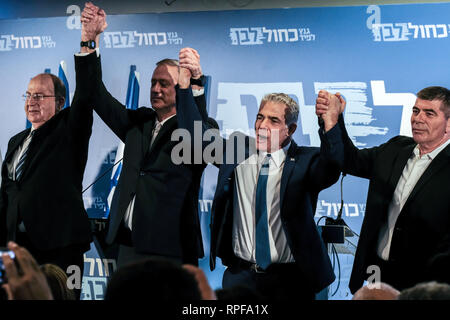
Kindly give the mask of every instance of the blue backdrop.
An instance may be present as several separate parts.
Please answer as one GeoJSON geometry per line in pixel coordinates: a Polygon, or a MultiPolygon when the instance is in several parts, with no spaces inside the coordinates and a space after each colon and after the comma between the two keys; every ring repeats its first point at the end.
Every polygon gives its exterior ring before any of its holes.
{"type": "MultiPolygon", "coordinates": [[[[348,101],[345,117],[348,130],[357,147],[369,147],[380,144],[398,134],[410,135],[409,119],[416,92],[429,85],[450,86],[448,74],[449,66],[450,3],[432,4],[312,8],[128,15],[108,16],[108,28],[101,38],[101,50],[104,82],[112,95],[125,104],[130,66],[135,64],[140,76],[139,106],[149,106],[150,80],[156,62],[166,57],[177,58],[179,49],[189,46],[199,50],[204,73],[212,76],[208,114],[217,120],[224,136],[237,129],[251,134],[260,99],[268,92],[285,92],[295,98],[300,106],[299,125],[294,137],[298,144],[319,146],[317,121],[314,112],[314,103],[317,92],[323,88],[333,92],[340,91],[348,101]]],[[[9,138],[26,127],[22,96],[31,77],[49,68],[57,75],[60,60],[66,60],[71,97],[75,88],[74,62],[73,54],[79,51],[80,24],[78,15],[65,17],[12,20],[0,20],[0,92],[3,102],[0,107],[0,152],[5,155],[9,138]]],[[[85,188],[114,163],[119,140],[96,115],[95,117],[84,183],[85,188]]],[[[87,253],[83,286],[83,299],[102,299],[107,277],[115,267],[115,262],[99,257],[94,247],[87,253]]],[[[358,234],[364,215],[368,181],[347,176],[344,181],[344,200],[343,217],[349,226],[358,234]]],[[[209,222],[217,169],[209,166],[205,172],[200,192],[199,209],[202,224],[205,252],[209,251],[209,222]]],[[[84,194],[85,207],[91,217],[105,217],[111,174],[107,175],[84,194]]],[[[347,299],[351,297],[347,286],[353,260],[351,254],[340,254],[340,288],[337,281],[330,288],[329,299],[347,299]]],[[[337,184],[319,194],[316,216],[336,216],[340,206],[340,192],[337,184]]],[[[219,288],[224,267],[220,263],[214,272],[209,271],[209,255],[199,262],[214,288],[219,288]]]]}

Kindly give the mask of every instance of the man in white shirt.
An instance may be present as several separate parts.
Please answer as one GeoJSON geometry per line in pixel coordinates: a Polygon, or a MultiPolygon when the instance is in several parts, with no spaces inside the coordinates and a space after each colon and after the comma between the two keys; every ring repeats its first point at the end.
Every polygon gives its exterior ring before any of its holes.
{"type": "MultiPolygon", "coordinates": [[[[450,139],[450,91],[442,87],[427,87],[418,92],[411,119],[412,137],[396,136],[381,146],[359,150],[353,144],[346,133],[343,118],[327,117],[326,122],[332,124],[338,122],[342,129],[345,148],[345,159],[344,172],[370,180],[365,216],[349,286],[352,292],[356,291],[368,277],[367,266],[378,265],[381,271],[381,281],[388,283],[399,290],[412,286],[420,282],[434,280],[449,282],[448,265],[450,253],[450,199],[449,195],[450,175],[450,139]]],[[[316,103],[316,114],[321,116],[329,111],[338,109],[341,114],[345,107],[345,100],[338,94],[332,95],[325,91],[320,91],[316,103]]]]}
{"type": "MultiPolygon", "coordinates": [[[[211,269],[215,269],[216,257],[221,258],[223,264],[227,266],[222,283],[224,289],[239,285],[245,285],[261,291],[276,284],[279,288],[295,282],[297,297],[312,299],[314,294],[332,283],[335,278],[326,249],[316,227],[314,216],[318,193],[337,181],[343,159],[341,136],[339,125],[319,131],[322,143],[322,148],[298,146],[291,138],[297,127],[299,108],[295,100],[283,93],[271,93],[263,97],[255,122],[255,139],[245,136],[240,138],[238,133],[233,133],[228,140],[222,141],[223,149],[222,160],[218,154],[222,150],[217,150],[213,164],[219,167],[218,181],[212,207],[211,242],[211,269]],[[292,275],[284,278],[284,274],[292,275]]],[[[203,121],[193,102],[189,86],[179,82],[177,111],[180,121],[180,127],[185,128],[193,135],[195,121],[203,121]]]]}

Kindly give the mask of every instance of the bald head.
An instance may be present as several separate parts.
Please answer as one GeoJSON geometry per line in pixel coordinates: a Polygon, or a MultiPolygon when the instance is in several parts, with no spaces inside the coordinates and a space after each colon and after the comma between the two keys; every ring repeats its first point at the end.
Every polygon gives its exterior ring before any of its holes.
{"type": "Polygon", "coordinates": [[[50,119],[58,112],[62,109],[65,101],[65,87],[61,80],[57,77],[55,75],[43,73],[44,74],[39,74],[31,79],[26,92],[29,97],[26,99],[25,106],[25,110],[27,118],[35,129],[38,128],[50,119]]]}

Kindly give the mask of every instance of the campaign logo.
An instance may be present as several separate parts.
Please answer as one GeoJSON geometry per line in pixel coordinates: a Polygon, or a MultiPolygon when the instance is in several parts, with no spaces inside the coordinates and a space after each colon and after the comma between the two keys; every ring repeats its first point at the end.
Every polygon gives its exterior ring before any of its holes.
{"type": "Polygon", "coordinates": [[[242,28],[230,28],[229,33],[232,45],[262,45],[268,43],[283,43],[309,41],[316,41],[316,35],[311,32],[309,28],[295,28],[273,29],[268,29],[265,27],[244,27],[242,28]]]}
{"type": "Polygon", "coordinates": [[[56,48],[56,42],[52,40],[51,36],[46,35],[44,36],[16,36],[12,34],[10,35],[0,35],[0,51],[11,51],[17,49],[31,49],[52,48],[56,48]]]}
{"type": "Polygon", "coordinates": [[[106,48],[130,48],[152,46],[177,45],[181,45],[183,42],[183,38],[180,37],[177,32],[142,32],[142,33],[135,31],[117,31],[113,32],[104,32],[104,37],[103,37],[106,48]]]}
{"type": "Polygon", "coordinates": [[[85,273],[83,277],[82,282],[81,300],[103,300],[106,292],[106,289],[109,277],[115,272],[117,268],[117,264],[115,259],[97,258],[93,251],[93,250],[88,251],[88,255],[84,254],[85,273]]]}
{"type": "Polygon", "coordinates": [[[333,202],[329,202],[325,200],[317,200],[317,207],[315,217],[318,218],[323,216],[332,217],[334,218],[338,216],[342,205],[342,216],[351,218],[352,217],[364,217],[366,208],[366,203],[344,203],[344,204],[333,202]]]}
{"type": "MultiPolygon", "coordinates": [[[[359,147],[369,147],[366,136],[373,135],[385,136],[391,127],[398,127],[397,120],[400,124],[399,135],[411,136],[411,128],[410,119],[416,96],[411,93],[390,93],[386,92],[384,80],[370,81],[370,86],[365,82],[314,82],[314,93],[317,94],[321,90],[326,90],[332,93],[340,92],[345,97],[347,104],[345,111],[345,120],[348,133],[355,145],[359,147]],[[391,119],[386,119],[386,126],[378,126],[373,123],[375,119],[373,112],[375,106],[398,106],[402,108],[400,119],[395,119],[395,126],[391,119]],[[368,99],[370,87],[373,102],[368,99]]],[[[291,96],[299,105],[299,128],[295,134],[302,135],[301,140],[305,140],[303,144],[314,146],[320,146],[320,140],[317,122],[310,120],[316,118],[313,100],[309,105],[305,100],[305,96],[302,82],[251,83],[242,83],[218,82],[218,99],[216,121],[221,124],[222,135],[226,137],[235,131],[240,131],[246,134],[254,136],[254,123],[261,99],[267,92],[283,92],[291,96]]]]}
{"type": "Polygon", "coordinates": [[[372,31],[373,39],[376,42],[389,42],[408,41],[412,39],[433,39],[448,38],[450,31],[450,24],[441,23],[439,24],[415,24],[411,22],[399,22],[381,23],[381,10],[379,6],[375,5],[368,6],[366,13],[371,14],[367,19],[367,28],[372,31]]]}

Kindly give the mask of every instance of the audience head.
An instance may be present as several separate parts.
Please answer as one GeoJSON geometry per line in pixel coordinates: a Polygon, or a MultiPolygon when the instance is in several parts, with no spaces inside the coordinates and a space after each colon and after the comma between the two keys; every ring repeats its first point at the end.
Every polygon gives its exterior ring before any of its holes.
{"type": "Polygon", "coordinates": [[[161,301],[194,301],[201,300],[201,295],[197,281],[193,275],[179,264],[162,258],[151,258],[119,268],[112,276],[107,287],[105,296],[105,300],[138,300],[161,301]]]}
{"type": "Polygon", "coordinates": [[[400,292],[391,286],[385,283],[379,281],[379,283],[367,285],[360,288],[353,296],[352,300],[396,300],[400,292]]]}
{"type": "Polygon", "coordinates": [[[269,265],[257,283],[256,289],[266,300],[271,301],[300,300],[306,301],[315,299],[314,290],[309,280],[298,265],[294,263],[274,263],[269,265]]]}
{"type": "Polygon", "coordinates": [[[232,287],[223,289],[216,290],[217,299],[220,301],[235,302],[258,302],[265,301],[264,297],[256,290],[244,285],[237,285],[232,287]]]}
{"type": "Polygon", "coordinates": [[[54,300],[76,300],[75,292],[67,287],[67,280],[68,278],[65,272],[59,267],[53,264],[45,264],[40,266],[41,271],[45,274],[47,281],[53,295],[54,300]]]}
{"type": "Polygon", "coordinates": [[[432,282],[422,283],[418,284],[411,288],[405,289],[401,291],[398,297],[398,300],[450,300],[450,285],[436,282],[432,282]]]}

